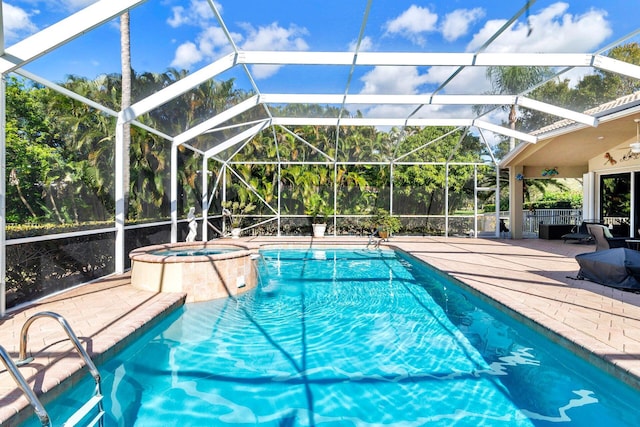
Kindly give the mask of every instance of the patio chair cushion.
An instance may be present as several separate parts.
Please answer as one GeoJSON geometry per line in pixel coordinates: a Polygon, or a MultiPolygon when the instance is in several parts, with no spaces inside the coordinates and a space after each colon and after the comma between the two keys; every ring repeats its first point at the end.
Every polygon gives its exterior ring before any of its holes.
{"type": "Polygon", "coordinates": [[[596,251],[605,250],[615,248],[622,248],[626,247],[626,241],[627,237],[613,237],[610,232],[607,226],[596,224],[587,224],[587,227],[590,233],[594,238],[596,242],[596,251]]]}

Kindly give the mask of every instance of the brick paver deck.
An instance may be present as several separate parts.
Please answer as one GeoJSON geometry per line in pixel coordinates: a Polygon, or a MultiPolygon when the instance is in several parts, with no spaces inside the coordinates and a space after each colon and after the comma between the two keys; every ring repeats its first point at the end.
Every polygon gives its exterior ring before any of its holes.
{"type": "MultiPolygon", "coordinates": [[[[541,330],[553,330],[552,338],[567,345],[597,365],[640,389],[640,294],[625,292],[574,278],[579,270],[574,257],[577,253],[594,251],[594,246],[536,239],[513,240],[413,237],[394,237],[388,244],[403,250],[449,274],[489,299],[497,301],[513,310],[514,314],[541,330]]],[[[85,347],[98,363],[113,351],[126,344],[126,337],[140,335],[143,326],[183,303],[184,294],[159,294],[133,289],[126,274],[108,278],[44,300],[33,306],[10,313],[0,321],[0,343],[14,358],[18,357],[20,329],[28,317],[39,311],[53,311],[65,317],[85,347]]],[[[82,365],[59,325],[48,318],[35,321],[29,333],[29,349],[36,357],[35,361],[19,369],[38,394],[66,388],[73,384],[72,376],[82,365]]],[[[17,412],[28,405],[7,372],[0,365],[0,424],[15,425],[17,412]]],[[[305,246],[337,245],[363,249],[368,240],[362,237],[331,238],[264,238],[243,238],[245,243],[257,248],[265,244],[305,246]]]]}

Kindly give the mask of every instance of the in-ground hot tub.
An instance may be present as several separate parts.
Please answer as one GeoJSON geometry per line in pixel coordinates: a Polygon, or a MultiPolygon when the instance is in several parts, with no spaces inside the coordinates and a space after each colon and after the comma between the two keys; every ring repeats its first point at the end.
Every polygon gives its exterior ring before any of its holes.
{"type": "Polygon", "coordinates": [[[159,292],[185,292],[187,295],[186,302],[202,301],[234,295],[255,287],[257,280],[256,270],[252,258],[253,253],[248,247],[238,244],[211,242],[180,242],[176,243],[149,246],[136,249],[130,252],[131,266],[131,282],[135,288],[159,292]]]}

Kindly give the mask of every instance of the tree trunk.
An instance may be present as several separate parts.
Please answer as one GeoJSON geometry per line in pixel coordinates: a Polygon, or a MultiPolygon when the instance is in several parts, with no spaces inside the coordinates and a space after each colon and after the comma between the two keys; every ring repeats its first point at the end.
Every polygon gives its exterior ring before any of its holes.
{"type": "Polygon", "coordinates": [[[10,177],[9,181],[10,185],[14,185],[22,202],[29,211],[33,218],[37,218],[36,214],[27,200],[22,193],[19,181],[16,170],[12,169],[10,172],[10,177]]]}
{"type": "MultiPolygon", "coordinates": [[[[127,109],[131,104],[131,94],[132,74],[131,61],[130,38],[130,15],[128,10],[120,16],[121,48],[121,65],[122,71],[121,86],[121,110],[127,109]]],[[[130,123],[125,123],[123,129],[123,151],[124,155],[123,168],[123,194],[124,198],[125,220],[128,216],[129,200],[130,170],[130,148],[131,138],[130,123]]]]}
{"type": "MultiPolygon", "coordinates": [[[[511,105],[510,109],[509,118],[509,123],[511,130],[515,130],[517,118],[517,114],[516,107],[515,105],[511,105]]],[[[515,147],[515,139],[512,135],[510,138],[510,151],[512,151],[515,147]]]]}
{"type": "Polygon", "coordinates": [[[61,215],[59,211],[53,195],[53,191],[54,191],[51,185],[49,185],[49,189],[48,194],[52,207],[53,210],[60,224],[62,224],[65,222],[61,215]]]}

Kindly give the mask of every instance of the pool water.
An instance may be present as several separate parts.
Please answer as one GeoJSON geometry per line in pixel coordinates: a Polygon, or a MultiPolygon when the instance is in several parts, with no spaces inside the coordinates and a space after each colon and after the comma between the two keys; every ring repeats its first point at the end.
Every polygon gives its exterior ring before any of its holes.
{"type": "Polygon", "coordinates": [[[195,256],[205,256],[222,254],[237,251],[240,249],[219,249],[208,248],[194,249],[177,249],[166,249],[158,250],[151,252],[152,255],[163,256],[176,256],[180,257],[195,256]]]}
{"type": "MultiPolygon", "coordinates": [[[[107,426],[453,426],[638,426],[640,394],[459,288],[444,275],[402,253],[390,251],[303,250],[261,251],[261,286],[239,297],[188,305],[177,311],[99,368],[103,378],[107,426]]],[[[77,406],[94,389],[89,377],[81,385],[47,406],[55,425],[70,415],[68,407],[77,406]]]]}

